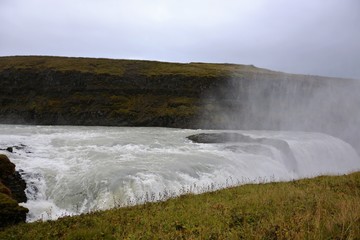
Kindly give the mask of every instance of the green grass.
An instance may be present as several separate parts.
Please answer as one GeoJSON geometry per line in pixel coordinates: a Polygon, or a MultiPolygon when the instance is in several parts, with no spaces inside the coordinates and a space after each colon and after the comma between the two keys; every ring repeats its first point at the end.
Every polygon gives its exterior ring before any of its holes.
{"type": "Polygon", "coordinates": [[[346,176],[327,176],[282,183],[272,183],[240,186],[198,195],[189,194],[162,202],[151,203],[130,207],[116,209],[72,217],[67,217],[54,221],[23,224],[5,229],[0,235],[0,239],[360,239],[360,171],[346,176]]]}
{"type": "Polygon", "coordinates": [[[97,74],[107,74],[116,76],[133,75],[141,75],[149,77],[166,76],[177,75],[203,77],[217,77],[233,75],[241,75],[245,73],[277,73],[272,71],[255,67],[251,65],[223,64],[205,63],[174,63],[153,61],[135,60],[121,60],[98,58],[75,58],[61,57],[39,56],[16,56],[14,57],[0,57],[0,71],[2,71],[10,68],[19,69],[29,69],[42,71],[48,69],[65,72],[68,71],[72,71],[97,74]]]}

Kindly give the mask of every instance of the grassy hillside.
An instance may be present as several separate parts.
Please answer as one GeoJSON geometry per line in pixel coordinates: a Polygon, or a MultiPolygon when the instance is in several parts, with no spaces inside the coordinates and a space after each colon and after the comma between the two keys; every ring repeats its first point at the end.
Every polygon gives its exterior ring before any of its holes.
{"type": "Polygon", "coordinates": [[[207,107],[203,99],[211,89],[220,89],[233,77],[238,77],[244,79],[251,79],[254,74],[262,74],[275,76],[279,73],[247,65],[198,63],[173,63],[150,61],[83,58],[49,57],[41,56],[19,56],[15,57],[0,57],[0,82],[2,86],[0,90],[0,123],[51,124],[133,126],[158,126],[195,128],[203,111],[212,111],[211,106],[207,107]]]}
{"type": "Polygon", "coordinates": [[[71,71],[78,71],[83,73],[102,74],[107,74],[115,76],[123,76],[130,72],[133,72],[145,76],[181,75],[201,77],[217,77],[232,74],[242,74],[247,72],[266,73],[277,73],[272,71],[255,67],[251,65],[223,64],[199,63],[174,63],[153,61],[133,60],[122,60],[95,58],[78,58],[56,57],[32,56],[19,56],[15,57],[0,57],[0,71],[12,68],[19,69],[29,69],[38,70],[51,69],[63,72],[71,71]]]}
{"type": "Polygon", "coordinates": [[[23,224],[5,229],[0,234],[0,239],[360,239],[360,171],[346,176],[328,176],[283,183],[273,183],[241,186],[199,195],[185,195],[165,202],[149,203],[142,205],[99,212],[73,217],[66,217],[56,221],[42,222],[23,224]]]}
{"type": "Polygon", "coordinates": [[[313,76],[289,74],[258,68],[251,65],[196,63],[172,63],[151,61],[37,56],[18,56],[16,57],[0,57],[0,123],[11,124],[64,125],[136,126],[152,126],[190,128],[222,128],[233,129],[309,131],[323,132],[340,138],[348,142],[360,151],[360,134],[357,127],[360,123],[360,114],[357,110],[360,103],[360,81],[313,76]]]}
{"type": "Polygon", "coordinates": [[[19,56],[15,57],[0,57],[0,105],[0,123],[48,124],[134,126],[153,126],[195,128],[201,127],[202,123],[199,119],[207,119],[209,127],[223,124],[222,108],[237,108],[247,101],[246,93],[252,82],[256,81],[280,79],[295,78],[303,78],[300,76],[280,73],[247,65],[201,63],[173,63],[150,61],[83,58],[49,57],[41,56],[19,56]],[[239,88],[239,96],[228,93],[235,88],[239,88]],[[216,103],[223,100],[226,102],[219,107],[216,103]],[[206,115],[219,115],[212,118],[206,115]]]}

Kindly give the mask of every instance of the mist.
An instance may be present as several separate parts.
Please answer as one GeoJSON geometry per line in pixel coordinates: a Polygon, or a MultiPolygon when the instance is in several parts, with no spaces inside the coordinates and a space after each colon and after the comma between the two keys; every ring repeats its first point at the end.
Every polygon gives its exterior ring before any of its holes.
{"type": "Polygon", "coordinates": [[[214,123],[217,128],[226,129],[292,131],[322,132],[337,137],[351,144],[360,153],[360,95],[360,82],[355,80],[283,74],[253,74],[250,79],[245,77],[231,77],[221,89],[207,92],[206,99],[208,106],[203,113],[202,125],[209,126],[214,123]]]}

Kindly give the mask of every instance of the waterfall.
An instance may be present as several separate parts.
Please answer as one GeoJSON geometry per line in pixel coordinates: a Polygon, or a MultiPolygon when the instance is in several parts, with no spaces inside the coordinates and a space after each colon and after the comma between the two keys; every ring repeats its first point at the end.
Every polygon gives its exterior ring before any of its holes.
{"type": "Polygon", "coordinates": [[[252,182],[285,181],[324,174],[346,174],[360,169],[360,160],[355,150],[347,143],[342,140],[322,133],[267,131],[234,131],[245,136],[253,141],[214,143],[193,143],[186,136],[207,132],[220,133],[215,130],[197,130],[154,128],[114,127],[45,126],[0,125],[0,149],[9,146],[23,146],[12,153],[5,152],[18,168],[23,170],[22,175],[27,183],[28,202],[22,204],[29,208],[28,221],[55,219],[62,216],[85,213],[91,211],[164,199],[188,192],[200,193],[234,185],[252,182]]]}

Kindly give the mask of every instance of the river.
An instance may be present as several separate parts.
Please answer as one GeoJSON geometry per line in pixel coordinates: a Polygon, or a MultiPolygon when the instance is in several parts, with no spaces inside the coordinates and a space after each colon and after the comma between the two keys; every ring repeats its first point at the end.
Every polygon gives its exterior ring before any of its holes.
{"type": "Polygon", "coordinates": [[[13,153],[2,151],[14,162],[26,181],[28,202],[22,204],[30,209],[27,221],[54,219],[67,215],[75,215],[87,212],[142,203],[148,201],[162,200],[189,192],[199,193],[239,184],[275,181],[284,181],[327,174],[338,175],[360,170],[360,159],[354,149],[347,143],[337,138],[320,133],[300,132],[252,131],[235,131],[255,139],[262,138],[281,140],[289,147],[288,151],[278,147],[254,142],[250,143],[245,142],[208,144],[194,143],[186,138],[190,134],[220,132],[215,130],[195,130],[166,128],[50,126],[0,125],[0,148],[15,146],[13,153]]]}

